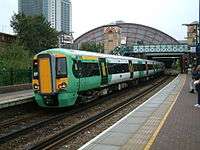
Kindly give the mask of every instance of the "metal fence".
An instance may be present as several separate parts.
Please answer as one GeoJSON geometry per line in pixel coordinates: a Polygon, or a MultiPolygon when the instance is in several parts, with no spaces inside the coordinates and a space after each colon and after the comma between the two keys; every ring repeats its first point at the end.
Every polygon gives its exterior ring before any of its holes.
{"type": "Polygon", "coordinates": [[[10,69],[8,70],[0,70],[0,86],[5,86],[18,84],[31,83],[32,75],[32,69],[28,69],[24,70],[26,69],[21,70],[23,69],[18,70],[14,69],[10,69]]]}

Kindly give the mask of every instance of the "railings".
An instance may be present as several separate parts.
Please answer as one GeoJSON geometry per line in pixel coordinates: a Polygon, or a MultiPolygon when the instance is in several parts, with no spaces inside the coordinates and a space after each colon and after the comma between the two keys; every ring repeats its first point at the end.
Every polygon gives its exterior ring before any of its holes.
{"type": "Polygon", "coordinates": [[[5,69],[1,69],[0,72],[0,86],[14,85],[17,84],[31,83],[32,75],[32,69],[14,69],[12,68],[7,70],[5,69]]]}
{"type": "Polygon", "coordinates": [[[115,54],[118,54],[123,55],[125,53],[161,53],[159,52],[166,53],[182,53],[189,52],[188,45],[186,44],[151,44],[149,45],[141,45],[123,46],[115,48],[116,49],[112,52],[115,54]]]}

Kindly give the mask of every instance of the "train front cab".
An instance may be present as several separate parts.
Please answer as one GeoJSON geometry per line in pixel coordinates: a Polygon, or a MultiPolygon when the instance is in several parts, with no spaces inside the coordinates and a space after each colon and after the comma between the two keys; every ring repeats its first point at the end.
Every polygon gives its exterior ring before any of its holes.
{"type": "Polygon", "coordinates": [[[35,100],[38,105],[44,107],[58,107],[69,106],[74,104],[74,100],[76,97],[75,93],[67,92],[69,84],[68,75],[67,63],[67,59],[65,55],[59,54],[54,55],[52,54],[40,54],[34,58],[33,65],[33,78],[32,82],[33,88],[35,95],[35,100]]]}

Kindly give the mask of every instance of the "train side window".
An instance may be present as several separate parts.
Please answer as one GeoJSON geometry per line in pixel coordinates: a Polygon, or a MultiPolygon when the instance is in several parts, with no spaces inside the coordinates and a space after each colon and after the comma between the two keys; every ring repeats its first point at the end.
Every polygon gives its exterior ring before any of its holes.
{"type": "Polygon", "coordinates": [[[68,76],[67,75],[67,69],[66,58],[62,57],[64,58],[56,58],[56,76],[59,78],[68,76]]]}
{"type": "Polygon", "coordinates": [[[133,64],[133,68],[134,72],[137,71],[138,71],[138,65],[137,64],[133,64]]]}
{"type": "Polygon", "coordinates": [[[108,63],[108,72],[109,74],[113,74],[124,73],[129,72],[129,64],[127,63],[128,64],[124,63],[108,63]]]}
{"type": "Polygon", "coordinates": [[[142,71],[146,70],[146,68],[145,64],[136,64],[137,68],[137,71],[142,71]]]}
{"type": "Polygon", "coordinates": [[[155,64],[155,69],[158,69],[159,67],[159,65],[157,64],[155,64]]]}
{"type": "Polygon", "coordinates": [[[98,63],[86,62],[81,62],[80,65],[80,77],[84,77],[99,76],[100,74],[99,67],[98,63]]]}
{"type": "Polygon", "coordinates": [[[129,69],[129,64],[127,63],[128,64],[122,64],[121,66],[122,68],[122,72],[125,73],[130,72],[129,69]]]}
{"type": "Polygon", "coordinates": [[[142,68],[141,64],[137,64],[138,70],[139,71],[143,70],[142,69],[142,68]]]}
{"type": "Polygon", "coordinates": [[[148,64],[148,70],[153,70],[154,68],[153,64],[148,64]]]}
{"type": "Polygon", "coordinates": [[[143,69],[143,68],[142,64],[138,64],[138,71],[142,71],[143,69]]]}
{"type": "Polygon", "coordinates": [[[146,65],[144,64],[142,64],[142,71],[146,70],[146,65]]]}
{"type": "Polygon", "coordinates": [[[34,60],[33,63],[33,79],[38,79],[39,77],[38,67],[38,63],[37,60],[34,60]]]}

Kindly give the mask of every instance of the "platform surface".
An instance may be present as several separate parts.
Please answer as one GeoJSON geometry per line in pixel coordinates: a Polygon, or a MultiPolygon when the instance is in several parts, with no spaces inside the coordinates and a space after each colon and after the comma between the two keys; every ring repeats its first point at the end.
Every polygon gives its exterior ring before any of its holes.
{"type": "Polygon", "coordinates": [[[0,109],[7,107],[16,105],[32,101],[33,95],[33,90],[25,90],[23,91],[13,92],[3,93],[5,94],[0,94],[0,109]]]}
{"type": "Polygon", "coordinates": [[[197,93],[193,94],[188,92],[189,90],[189,81],[187,76],[187,80],[175,104],[166,121],[155,140],[151,147],[151,150],[199,150],[200,148],[200,108],[194,107],[194,106],[197,102],[197,93]]]}
{"type": "MultiPolygon", "coordinates": [[[[167,141],[165,144],[166,147],[159,147],[160,144],[165,141],[165,139],[159,144],[159,133],[162,128],[166,123],[166,119],[170,118],[171,113],[175,109],[172,109],[177,100],[182,89],[187,88],[185,82],[187,84],[186,75],[180,74],[179,76],[157,93],[145,102],[112,126],[90,141],[81,147],[79,150],[133,150],[154,149],[169,149],[167,146],[167,141]],[[158,144],[156,143],[158,140],[158,144]]],[[[193,102],[189,107],[195,111],[199,111],[199,116],[200,114],[200,109],[196,110],[193,106],[193,102]]],[[[182,113],[178,113],[176,117],[182,116],[182,113]]],[[[174,127],[176,123],[176,119],[174,119],[174,127]]],[[[176,134],[177,131],[173,131],[172,133],[176,134]]],[[[195,99],[195,95],[191,95],[194,99],[195,99]]],[[[170,147],[170,149],[176,149],[177,148],[170,147]]],[[[176,107],[179,107],[177,101],[176,107]]],[[[185,96],[181,98],[186,98],[185,96]]],[[[186,117],[191,117],[190,115],[186,117]]],[[[182,119],[185,117],[181,117],[182,119]]],[[[180,127],[181,130],[181,124],[180,127]]],[[[199,135],[200,138],[200,132],[199,135]]],[[[186,105],[188,104],[183,104],[186,105]]],[[[162,134],[161,137],[162,139],[162,134]]],[[[177,139],[172,139],[175,140],[177,139]]]]}

